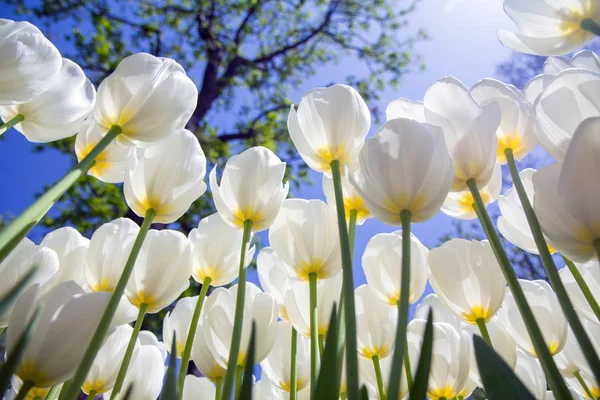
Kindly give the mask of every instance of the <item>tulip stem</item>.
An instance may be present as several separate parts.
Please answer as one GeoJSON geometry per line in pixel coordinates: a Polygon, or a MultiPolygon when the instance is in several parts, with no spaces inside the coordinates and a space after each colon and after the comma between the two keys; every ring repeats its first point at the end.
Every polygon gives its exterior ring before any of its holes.
{"type": "Polygon", "coordinates": [[[16,397],[15,396],[15,400],[24,400],[29,392],[34,386],[34,382],[27,380],[28,381],[24,381],[16,397]]]}
{"type": "Polygon", "coordinates": [[[385,400],[384,384],[383,383],[382,374],[380,364],[379,356],[375,355],[372,358],[372,360],[375,372],[380,400],[385,400]]]}
{"type": "Polygon", "coordinates": [[[136,238],[120,278],[111,296],[106,309],[102,317],[79,366],[69,387],[64,398],[73,400],[77,398],[80,388],[86,377],[95,357],[103,343],[122,297],[145,238],[156,215],[155,209],[148,209],[139,232],[136,238]]]}
{"type": "Polygon", "coordinates": [[[581,274],[573,262],[567,258],[563,256],[563,259],[574,278],[595,315],[600,323],[600,306],[596,300],[589,287],[585,281],[581,274]]]}
{"type": "Polygon", "coordinates": [[[590,399],[594,399],[596,398],[593,393],[588,386],[581,376],[580,372],[578,371],[573,374],[586,393],[589,397],[590,399]]]}
{"type": "Polygon", "coordinates": [[[313,272],[308,274],[309,284],[309,301],[310,323],[311,359],[310,367],[311,379],[311,391],[315,390],[316,386],[317,370],[317,361],[319,356],[318,333],[317,308],[317,274],[313,272]]]}
{"type": "Polygon", "coordinates": [[[238,284],[233,330],[226,373],[223,388],[222,398],[226,400],[230,399],[234,388],[240,348],[240,344],[242,332],[246,285],[246,266],[245,259],[248,245],[250,240],[252,224],[252,220],[246,220],[244,223],[240,257],[238,284]]]}
{"type": "Polygon", "coordinates": [[[496,232],[493,224],[487,212],[476,183],[474,179],[468,179],[467,183],[474,200],[473,207],[480,221],[507,282],[508,286],[512,293],[520,313],[522,317],[532,342],[537,355],[541,363],[551,388],[557,399],[571,399],[570,393],[559,371],[545,342],[538,324],[529,305],[512,266],[496,232]]]}
{"type": "Polygon", "coordinates": [[[407,348],[408,350],[408,341],[406,340],[404,356],[404,361],[405,373],[409,390],[412,388],[413,380],[412,376],[412,372],[409,354],[407,348]]]}
{"type": "Polygon", "coordinates": [[[344,307],[343,319],[345,324],[345,345],[346,349],[345,356],[346,361],[347,387],[347,394],[350,400],[358,400],[359,394],[358,382],[359,382],[356,331],[356,321],[352,262],[352,255],[350,246],[347,226],[345,212],[341,179],[340,164],[338,160],[334,160],[330,164],[333,180],[338,224],[342,262],[343,279],[344,307]]]}
{"type": "Polygon", "coordinates": [[[484,318],[478,318],[475,320],[477,327],[478,327],[482,337],[487,343],[488,344],[493,347],[489,333],[487,328],[486,323],[484,318]]]}
{"type": "Polygon", "coordinates": [[[223,378],[222,376],[218,376],[216,379],[216,383],[215,400],[220,400],[221,398],[222,389],[223,383],[223,378]]]}
{"type": "Polygon", "coordinates": [[[242,381],[242,375],[244,370],[244,366],[242,365],[237,365],[236,367],[235,388],[235,399],[238,399],[240,392],[241,385],[242,381]]]}
{"type": "MultiPolygon", "coordinates": [[[[148,305],[147,303],[142,303],[140,306],[137,318],[122,362],[118,373],[116,381],[111,393],[111,400],[117,398],[122,387],[135,346],[148,305]]],[[[171,356],[176,356],[172,354],[171,356]]]]}
{"type": "Polygon", "coordinates": [[[1,135],[7,131],[15,125],[23,121],[25,117],[21,114],[17,114],[16,116],[6,122],[2,124],[0,124],[0,135],[1,135]]]}
{"type": "Polygon", "coordinates": [[[60,384],[55,384],[57,385],[52,386],[50,390],[48,392],[45,398],[45,400],[54,400],[56,394],[60,388],[60,384]]]}
{"type": "Polygon", "coordinates": [[[290,377],[290,397],[289,395],[290,400],[296,400],[297,396],[297,333],[296,329],[292,327],[291,338],[291,354],[290,377]]]}
{"type": "Polygon", "coordinates": [[[582,20],[580,25],[583,29],[588,31],[596,35],[600,36],[600,25],[590,18],[587,18],[582,20]]]}
{"type": "Polygon", "coordinates": [[[354,252],[354,248],[355,236],[357,221],[358,210],[354,209],[353,208],[350,212],[348,235],[350,247],[350,251],[353,258],[354,252]]]}
{"type": "Polygon", "coordinates": [[[187,338],[185,344],[184,350],[181,357],[181,363],[179,373],[179,393],[182,394],[183,390],[184,382],[190,358],[192,348],[198,325],[199,319],[203,305],[205,299],[212,279],[209,277],[205,277],[202,283],[202,287],[198,296],[198,299],[191,320],[187,338]]]}
{"type": "Polygon", "coordinates": [[[69,188],[95,164],[95,159],[121,132],[121,128],[117,126],[113,126],[103,138],[96,145],[84,159],[72,168],[56,183],[41,196],[6,227],[0,233],[0,262],[2,262],[6,257],[35,225],[40,221],[53,205],[69,188]]]}
{"type": "Polygon", "coordinates": [[[406,333],[408,318],[410,279],[411,238],[410,234],[411,230],[411,212],[403,209],[400,213],[402,229],[402,250],[401,279],[400,298],[397,303],[398,319],[395,341],[395,348],[393,354],[389,383],[388,384],[388,398],[393,399],[399,398],[400,385],[396,383],[401,375],[402,365],[406,342],[406,333]]]}
{"type": "Polygon", "coordinates": [[[88,400],[92,400],[94,399],[96,395],[96,391],[93,390],[89,392],[88,396],[88,400]]]}
{"type": "MultiPolygon", "coordinates": [[[[511,148],[505,150],[505,153],[512,178],[528,222],[537,246],[546,273],[559,301],[561,308],[584,355],[597,381],[600,382],[600,359],[581,322],[568,295],[565,287],[561,279],[547,244],[540,225],[520,178],[513,155],[511,148]]],[[[597,249],[600,248],[594,243],[597,249]]]]}

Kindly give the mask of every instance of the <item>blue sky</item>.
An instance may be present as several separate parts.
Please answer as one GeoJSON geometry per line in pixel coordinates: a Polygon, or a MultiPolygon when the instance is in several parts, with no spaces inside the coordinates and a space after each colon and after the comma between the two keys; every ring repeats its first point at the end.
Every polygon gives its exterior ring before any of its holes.
{"type": "MultiPolygon", "coordinates": [[[[465,0],[457,4],[452,11],[446,12],[443,0],[423,0],[409,19],[409,29],[424,28],[432,39],[416,45],[416,51],[423,56],[427,66],[426,71],[413,73],[405,77],[397,91],[388,90],[383,93],[380,108],[384,108],[388,102],[398,97],[404,97],[414,100],[421,100],[427,87],[442,76],[453,75],[469,86],[483,78],[495,76],[496,66],[510,57],[511,52],[497,41],[495,31],[497,27],[512,28],[512,21],[503,13],[501,0],[465,0]]],[[[0,142],[0,180],[2,187],[0,194],[0,213],[18,214],[33,201],[35,193],[41,192],[45,185],[50,185],[64,174],[69,167],[69,159],[55,151],[32,153],[33,145],[17,132],[11,129],[0,142]]],[[[356,285],[366,282],[360,265],[360,258],[369,239],[379,232],[391,232],[398,229],[372,219],[357,229],[354,266],[356,285]]],[[[350,61],[320,69],[318,74],[296,89],[292,96],[298,102],[303,92],[315,86],[322,86],[335,81],[337,76],[344,76],[358,73],[350,61]]],[[[452,230],[451,219],[440,213],[434,219],[413,226],[413,231],[427,247],[435,246],[442,235],[452,230]]],[[[299,197],[324,199],[321,189],[321,177],[315,172],[311,176],[315,186],[305,185],[295,194],[299,197]]],[[[19,19],[8,11],[3,9],[1,17],[19,19]]],[[[35,231],[29,236],[36,241],[40,240],[40,233],[35,231]]],[[[255,274],[251,273],[249,279],[256,282],[255,274]]],[[[373,125],[371,135],[378,128],[373,125]]]]}

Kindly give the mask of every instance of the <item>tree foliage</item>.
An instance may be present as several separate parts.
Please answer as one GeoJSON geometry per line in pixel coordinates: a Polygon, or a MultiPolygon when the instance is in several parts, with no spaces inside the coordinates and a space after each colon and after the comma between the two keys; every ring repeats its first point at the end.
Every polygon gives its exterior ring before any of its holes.
{"type": "MultiPolygon", "coordinates": [[[[417,1],[378,0],[366,2],[359,0],[115,0],[5,0],[17,11],[45,30],[64,55],[80,64],[96,85],[110,74],[124,57],[137,52],[147,52],[155,55],[173,58],[182,64],[197,85],[199,93],[196,109],[187,127],[196,134],[211,164],[221,164],[231,155],[248,146],[263,145],[277,152],[288,164],[288,178],[297,184],[307,178],[307,168],[295,152],[286,129],[287,112],[293,101],[291,93],[322,70],[350,60],[355,66],[351,75],[337,78],[355,86],[372,106],[377,103],[377,94],[389,86],[396,87],[405,73],[421,66],[420,59],[411,52],[415,41],[426,38],[425,32],[415,29],[409,34],[406,17],[416,6],[417,1]]],[[[51,229],[68,224],[90,234],[101,222],[126,215],[135,218],[124,202],[120,186],[102,184],[94,178],[86,177],[66,194],[43,224],[51,229]]],[[[185,232],[195,227],[200,217],[211,211],[209,196],[202,196],[176,226],[185,232]]],[[[72,138],[37,148],[43,150],[52,147],[72,156],[73,142],[72,138]]],[[[380,111],[372,107],[376,117],[380,111]]]]}

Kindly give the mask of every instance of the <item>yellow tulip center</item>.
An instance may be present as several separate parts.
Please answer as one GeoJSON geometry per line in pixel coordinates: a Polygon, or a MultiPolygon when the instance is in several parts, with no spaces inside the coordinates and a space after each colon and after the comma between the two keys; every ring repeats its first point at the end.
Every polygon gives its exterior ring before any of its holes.
{"type": "MultiPolygon", "coordinates": [[[[391,305],[396,306],[398,302],[400,299],[400,290],[396,290],[392,292],[391,292],[386,295],[386,299],[387,303],[391,305]]],[[[409,303],[412,304],[416,301],[415,297],[413,292],[409,290],[409,303]]]]}
{"type": "Polygon", "coordinates": [[[387,353],[389,349],[388,348],[386,345],[380,347],[378,346],[374,346],[370,348],[364,347],[360,349],[360,354],[369,359],[371,359],[375,356],[379,357],[380,359],[384,357],[387,353]]]}
{"type": "Polygon", "coordinates": [[[352,210],[357,210],[357,215],[356,219],[359,221],[366,219],[370,216],[370,212],[362,200],[359,196],[355,196],[351,198],[347,197],[344,197],[344,205],[346,217],[348,221],[350,218],[350,214],[352,210]]]}
{"type": "Polygon", "coordinates": [[[24,361],[18,369],[16,375],[23,381],[29,381],[33,382],[35,386],[42,386],[40,387],[49,386],[46,383],[48,377],[44,372],[39,370],[36,366],[33,361],[24,361]]]}
{"type": "Polygon", "coordinates": [[[82,387],[83,391],[88,394],[92,391],[96,392],[96,394],[101,394],[105,392],[106,392],[106,390],[103,386],[105,385],[104,384],[103,380],[99,379],[99,380],[92,382],[87,382],[89,381],[84,382],[83,386],[82,387]]]}
{"type": "Polygon", "coordinates": [[[177,340],[176,345],[177,358],[181,358],[185,347],[185,343],[179,340],[177,340]]]}
{"type": "Polygon", "coordinates": [[[91,289],[95,292],[110,292],[112,293],[114,289],[114,286],[110,280],[106,278],[103,278],[99,284],[94,284],[91,289]]]}
{"type": "Polygon", "coordinates": [[[162,215],[166,214],[170,212],[172,208],[170,204],[164,204],[159,196],[154,195],[150,195],[142,199],[139,203],[135,204],[136,208],[138,208],[138,213],[144,215],[147,210],[151,208],[155,210],[157,215],[162,215]]]}
{"type": "Polygon", "coordinates": [[[592,385],[591,385],[590,389],[594,398],[600,398],[600,388],[598,386],[592,385]]]}
{"type": "Polygon", "coordinates": [[[155,304],[155,300],[153,296],[151,295],[146,294],[143,290],[140,290],[136,295],[129,299],[131,303],[135,306],[139,308],[142,304],[146,304],[148,305],[148,309],[152,309],[155,304]]]}
{"type": "Polygon", "coordinates": [[[217,363],[212,369],[205,374],[205,375],[208,379],[214,383],[216,382],[217,378],[221,378],[225,376],[226,372],[226,370],[219,365],[217,363]]]}
{"type": "Polygon", "coordinates": [[[563,35],[568,35],[580,29],[581,29],[581,22],[585,19],[590,18],[594,18],[596,14],[596,6],[593,4],[593,0],[585,0],[584,4],[580,7],[563,7],[557,11],[557,16],[561,21],[559,28],[563,35]]]}
{"type": "MultiPolygon", "coordinates": [[[[469,191],[463,191],[457,201],[461,210],[466,213],[470,213],[474,212],[473,205],[475,201],[471,192],[469,191]]],[[[488,191],[479,191],[481,197],[484,204],[485,205],[489,204],[491,197],[488,191]]]]}
{"type": "Polygon", "coordinates": [[[193,274],[197,281],[202,282],[207,278],[209,278],[213,281],[219,279],[222,275],[223,271],[221,268],[217,268],[209,265],[204,267],[198,267],[194,269],[193,274]]]}
{"type": "Polygon", "coordinates": [[[514,155],[517,155],[524,150],[525,145],[522,139],[522,137],[519,133],[515,133],[515,134],[511,136],[507,135],[502,135],[498,137],[497,162],[506,162],[506,158],[504,153],[506,149],[511,149],[514,155]]]}
{"type": "MultiPolygon", "coordinates": [[[[111,164],[108,160],[108,154],[106,149],[101,152],[98,155],[95,159],[95,162],[93,166],[89,171],[96,176],[101,176],[103,172],[111,166],[111,164]]],[[[96,144],[89,143],[84,149],[77,152],[77,156],[80,161],[84,158],[92,151],[96,144]]]]}
{"type": "MultiPolygon", "coordinates": [[[[282,381],[279,385],[283,391],[290,392],[291,390],[291,382],[287,381],[282,381]]],[[[296,386],[297,390],[300,389],[304,388],[306,382],[305,382],[303,378],[298,378],[297,381],[296,386]]]]}
{"type": "MultiPolygon", "coordinates": [[[[558,353],[558,349],[559,345],[558,341],[554,339],[554,341],[553,339],[548,347],[548,348],[550,352],[553,356],[558,353]]],[[[534,348],[533,348],[529,350],[534,357],[537,357],[537,354],[534,348]]]]}
{"type": "Polygon", "coordinates": [[[28,400],[35,400],[36,398],[40,398],[45,399],[50,389],[50,387],[36,387],[34,386],[28,393],[25,399],[28,400]]]}
{"type": "Polygon", "coordinates": [[[493,315],[492,314],[490,309],[479,305],[476,305],[471,308],[470,312],[462,314],[465,321],[470,324],[475,325],[477,320],[481,318],[486,322],[490,320],[493,315]]]}
{"type": "Polygon", "coordinates": [[[427,394],[429,398],[433,400],[437,400],[441,398],[450,399],[451,399],[457,396],[457,394],[450,385],[446,385],[445,387],[439,387],[429,391],[427,394]]]}
{"type": "Polygon", "coordinates": [[[326,172],[330,171],[330,163],[335,160],[338,160],[340,163],[341,173],[344,173],[343,169],[345,164],[346,150],[344,144],[336,147],[323,147],[317,150],[318,156],[322,159],[319,166],[321,172],[326,172]]]}
{"type": "Polygon", "coordinates": [[[308,282],[309,278],[309,274],[316,273],[318,280],[325,278],[324,263],[322,260],[316,259],[311,262],[303,262],[299,267],[296,272],[299,278],[308,282]]]}
{"type": "Polygon", "coordinates": [[[260,221],[264,218],[264,212],[261,210],[256,210],[251,207],[242,209],[238,208],[234,211],[233,216],[233,222],[235,226],[239,228],[243,228],[245,220],[251,220],[255,224],[260,221]]]}

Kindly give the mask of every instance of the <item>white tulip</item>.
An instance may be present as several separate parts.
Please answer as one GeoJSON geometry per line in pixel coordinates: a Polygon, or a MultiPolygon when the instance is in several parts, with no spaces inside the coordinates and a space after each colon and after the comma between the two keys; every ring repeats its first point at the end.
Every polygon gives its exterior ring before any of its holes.
{"type": "Polygon", "coordinates": [[[563,161],[574,134],[582,122],[588,118],[600,116],[600,96],[592,89],[600,84],[600,73],[579,69],[568,69],[558,74],[554,79],[544,90],[536,101],[535,106],[536,119],[535,130],[541,145],[551,156],[559,162],[563,161]]]}
{"type": "Polygon", "coordinates": [[[395,344],[395,335],[398,317],[397,311],[392,307],[390,307],[378,297],[368,285],[360,285],[354,292],[355,297],[357,336],[358,353],[363,357],[370,360],[376,356],[381,360],[392,354],[395,344]]]}
{"type": "Polygon", "coordinates": [[[547,384],[544,373],[539,361],[535,358],[532,357],[525,352],[517,348],[517,361],[514,370],[515,374],[524,385],[530,392],[536,400],[543,400],[545,399],[547,384]]]}
{"type": "MultiPolygon", "coordinates": [[[[251,283],[247,283],[245,296],[242,331],[237,365],[244,365],[248,351],[252,325],[254,321],[256,326],[255,363],[259,363],[266,358],[274,344],[277,332],[276,327],[278,312],[275,300],[271,295],[261,292],[259,288],[251,283]]],[[[229,351],[233,329],[234,315],[238,286],[236,285],[228,289],[222,288],[216,289],[206,300],[203,324],[207,344],[217,361],[222,367],[226,368],[229,357],[229,351]]]]}
{"type": "MultiPolygon", "coordinates": [[[[310,318],[309,285],[301,281],[293,281],[286,293],[284,299],[284,305],[290,322],[297,331],[310,338],[310,318]]],[[[339,273],[332,278],[319,280],[317,283],[317,327],[318,335],[326,337],[331,314],[334,303],[338,305],[342,284],[342,274],[339,273]]]]}
{"type": "MultiPolygon", "coordinates": [[[[46,399],[52,387],[39,387],[33,386],[30,390],[26,395],[25,400],[34,400],[39,397],[43,399],[46,399]]],[[[11,390],[7,393],[5,399],[8,400],[15,400],[19,391],[22,387],[22,383],[20,379],[13,374],[10,381],[11,386],[11,390]]],[[[50,400],[58,399],[60,392],[62,388],[62,384],[58,384],[58,389],[50,400]]]]}
{"type": "Polygon", "coordinates": [[[132,327],[128,325],[120,325],[113,333],[109,335],[97,354],[82,386],[83,393],[89,394],[92,390],[97,394],[102,394],[112,389],[115,383],[121,363],[122,363],[129,340],[133,331],[132,327]]]}
{"type": "Polygon", "coordinates": [[[338,226],[336,216],[333,209],[320,200],[288,199],[283,202],[280,212],[269,231],[269,242],[279,258],[285,261],[283,265],[288,266],[286,273],[292,278],[308,281],[310,274],[316,274],[318,280],[332,277],[342,269],[338,226]]]}
{"type": "Polygon", "coordinates": [[[206,158],[195,135],[187,130],[183,130],[158,144],[144,149],[140,149],[139,153],[132,153],[127,161],[127,170],[125,174],[124,189],[125,199],[130,208],[140,217],[144,217],[148,209],[153,209],[156,213],[154,222],[167,224],[174,222],[187,212],[192,203],[200,197],[206,190],[206,185],[203,181],[206,170],[206,158]]]}
{"type": "Polygon", "coordinates": [[[204,377],[197,377],[193,375],[185,375],[182,397],[183,400],[214,400],[216,392],[216,388],[212,382],[208,379],[204,377]]]}
{"type": "Polygon", "coordinates": [[[216,167],[210,172],[210,184],[215,207],[223,219],[230,224],[238,228],[243,228],[245,220],[252,220],[252,232],[259,232],[270,227],[277,215],[281,206],[289,191],[289,184],[282,185],[286,164],[279,159],[272,151],[264,147],[256,146],[228,159],[222,175],[220,185],[217,182],[216,167]]]}
{"type": "Polygon", "coordinates": [[[359,93],[352,87],[340,84],[336,84],[326,88],[316,88],[309,91],[303,96],[297,109],[292,104],[288,118],[288,129],[292,140],[298,152],[309,167],[316,171],[327,173],[331,171],[330,163],[335,160],[339,161],[341,174],[345,172],[345,166],[353,167],[361,147],[370,128],[371,122],[369,109],[359,93]]]}
{"type": "MultiPolygon", "coordinates": [[[[449,192],[440,211],[451,217],[460,219],[469,220],[477,218],[476,212],[473,207],[474,199],[470,190],[456,192],[449,192]]],[[[494,168],[492,176],[488,184],[479,190],[480,195],[485,206],[492,204],[497,200],[502,188],[502,172],[501,167],[498,163],[494,168]]]]}
{"type": "Polygon", "coordinates": [[[413,319],[427,320],[430,308],[431,309],[434,321],[446,323],[450,325],[458,332],[462,331],[467,324],[464,323],[462,319],[457,317],[454,313],[450,311],[446,305],[441,302],[439,298],[434,292],[426,296],[417,304],[413,319]]]}
{"type": "Polygon", "coordinates": [[[462,239],[452,239],[439,247],[431,250],[428,255],[429,279],[431,285],[441,301],[458,317],[470,324],[476,324],[478,320],[489,321],[498,311],[504,299],[506,292],[506,281],[492,249],[488,241],[470,241],[462,239]]]}
{"type": "MultiPolygon", "coordinates": [[[[240,251],[242,242],[242,232],[225,222],[217,212],[201,220],[197,228],[192,229],[188,236],[191,248],[193,260],[193,269],[192,276],[198,283],[202,283],[209,277],[211,286],[222,286],[230,283],[238,276],[239,268],[240,251]]],[[[253,258],[255,250],[254,246],[247,250],[245,258],[246,263],[245,268],[249,265],[253,258]]]]}
{"type": "Polygon", "coordinates": [[[569,53],[578,49],[594,38],[595,34],[582,28],[581,24],[584,19],[590,19],[600,22],[598,5],[595,1],[581,0],[575,0],[567,2],[550,2],[543,0],[504,0],[504,10],[514,21],[521,33],[515,33],[502,29],[497,30],[498,38],[503,45],[519,52],[545,56],[569,53]]]}
{"type": "MultiPolygon", "coordinates": [[[[564,346],[567,339],[567,322],[562,312],[557,298],[551,287],[546,281],[538,280],[529,281],[527,280],[519,280],[522,289],[540,329],[545,342],[551,354],[554,355],[561,351],[564,346]]],[[[504,303],[499,313],[500,319],[504,327],[514,340],[519,348],[531,356],[536,357],[536,353],[524,322],[519,312],[515,301],[511,292],[509,290],[506,295],[504,303]]]]}
{"type": "MultiPolygon", "coordinates": [[[[165,371],[164,361],[160,350],[156,346],[148,345],[140,345],[134,352],[123,383],[122,389],[116,398],[120,399],[124,398],[128,388],[132,385],[130,399],[154,399],[158,398],[163,386],[165,371]]],[[[104,398],[110,398],[113,393],[107,392],[104,398]]]]}
{"type": "MultiPolygon", "coordinates": [[[[402,230],[390,233],[379,233],[369,240],[362,258],[362,263],[367,282],[372,290],[383,300],[395,307],[400,298],[402,253],[402,230]]],[[[413,304],[418,301],[425,289],[427,282],[427,258],[429,251],[411,232],[411,260],[409,294],[409,303],[413,304]]]]}
{"type": "Polygon", "coordinates": [[[0,69],[0,105],[10,105],[26,103],[49,89],[53,84],[61,69],[62,63],[61,55],[54,45],[42,34],[38,28],[26,21],[14,21],[7,19],[0,19],[0,58],[2,62],[0,69]]]}
{"type": "MultiPolygon", "coordinates": [[[[211,334],[208,325],[204,323],[204,318],[201,318],[197,328],[192,349],[191,358],[200,372],[211,381],[215,383],[219,380],[222,382],[226,373],[226,369],[219,364],[207,344],[207,337],[211,334]]],[[[201,314],[206,316],[206,310],[201,314]]],[[[228,346],[225,342],[224,345],[228,346]]]]}
{"type": "MultiPolygon", "coordinates": [[[[262,369],[263,379],[265,377],[275,384],[280,389],[287,392],[291,391],[291,342],[292,326],[289,322],[279,321],[276,326],[277,334],[274,345],[270,353],[260,364],[262,369]]],[[[298,392],[308,387],[310,382],[310,339],[298,334],[296,346],[296,385],[298,392]]]]}
{"type": "Polygon", "coordinates": [[[28,342],[16,372],[17,376],[23,381],[30,381],[39,387],[48,387],[65,381],[71,378],[82,359],[107,305],[110,297],[109,293],[87,293],[74,282],[70,281],[59,284],[40,297],[39,285],[32,286],[18,298],[11,315],[6,338],[7,355],[10,355],[32,316],[37,304],[43,307],[35,328],[35,333],[28,342]],[[78,332],[74,336],[71,332],[78,332]]]}
{"type": "MultiPolygon", "coordinates": [[[[351,211],[356,211],[356,225],[362,225],[367,219],[371,218],[371,213],[357,191],[352,185],[345,174],[341,179],[344,207],[346,218],[349,222],[351,211]]],[[[322,188],[329,206],[336,207],[335,197],[333,179],[324,174],[322,180],[322,188]]]]}
{"type": "Polygon", "coordinates": [[[600,170],[600,159],[597,155],[600,151],[600,141],[597,134],[600,128],[600,118],[591,118],[584,121],[577,129],[567,151],[563,164],[552,164],[541,169],[532,177],[536,194],[534,198],[534,209],[544,233],[553,247],[562,254],[574,261],[585,262],[596,256],[594,249],[594,242],[600,238],[600,214],[596,205],[600,202],[600,191],[596,185],[591,185],[589,179],[591,172],[600,170]]]}
{"type": "MultiPolygon", "coordinates": [[[[600,385],[595,380],[592,373],[582,372],[581,377],[583,381],[588,388],[591,392],[594,398],[600,397],[600,385]]],[[[580,397],[574,397],[575,400],[580,399],[589,399],[591,398],[577,379],[578,378],[567,378],[566,381],[570,386],[572,390],[574,389],[580,397]]]]}
{"type": "MultiPolygon", "coordinates": [[[[559,271],[559,275],[572,302],[576,311],[586,318],[596,323],[600,323],[597,317],[576,281],[569,268],[565,267],[559,271]]],[[[593,297],[599,302],[600,298],[599,294],[600,292],[600,266],[596,258],[585,264],[574,264],[581,275],[584,281],[588,286],[593,297]]]]}
{"type": "MultiPolygon", "coordinates": [[[[283,390],[282,390],[267,378],[264,378],[254,383],[252,389],[252,398],[259,400],[289,400],[290,398],[289,393],[283,390]]],[[[311,397],[310,392],[310,388],[305,388],[305,389],[298,391],[296,395],[298,400],[309,400],[311,397]]]]}
{"type": "Polygon", "coordinates": [[[162,335],[164,342],[168,350],[170,351],[172,347],[173,336],[176,334],[177,341],[176,346],[176,353],[174,356],[181,358],[186,342],[193,314],[198,300],[198,296],[192,296],[179,299],[172,310],[166,314],[163,320],[162,335]]]}
{"type": "Polygon", "coordinates": [[[520,90],[512,85],[508,85],[493,79],[483,79],[475,84],[471,89],[471,93],[475,100],[483,107],[495,103],[500,107],[501,113],[500,125],[496,131],[496,135],[498,139],[497,162],[504,165],[507,161],[504,152],[507,149],[512,149],[515,160],[520,160],[530,153],[537,143],[537,139],[534,130],[534,119],[533,110],[531,105],[520,90]]]}
{"type": "Polygon", "coordinates": [[[132,274],[126,286],[125,293],[130,302],[138,308],[143,304],[148,305],[146,313],[156,313],[169,305],[179,297],[189,286],[189,279],[192,269],[192,259],[187,238],[182,233],[171,230],[150,230],[145,239],[135,263],[132,274]]]}
{"type": "Polygon", "coordinates": [[[583,372],[590,371],[584,355],[570,327],[569,326],[567,338],[565,345],[561,352],[554,356],[555,362],[562,376],[566,378],[571,378],[575,377],[575,374],[580,374],[583,368],[583,372]]]}
{"type": "Polygon", "coordinates": [[[95,88],[78,65],[69,59],[63,58],[61,70],[54,80],[51,87],[27,103],[8,106],[0,106],[0,116],[4,121],[8,121],[20,114],[24,119],[13,127],[20,132],[31,142],[42,143],[55,141],[75,135],[79,130],[85,118],[93,111],[96,95],[95,88]]]}
{"type": "Polygon", "coordinates": [[[70,280],[74,281],[79,285],[85,288],[85,267],[87,260],[87,252],[90,244],[90,240],[84,237],[76,230],[70,227],[63,227],[46,234],[39,246],[54,250],[58,257],[59,266],[59,270],[53,277],[50,284],[53,285],[70,280]]]}
{"type": "MultiPolygon", "coordinates": [[[[370,359],[359,358],[359,379],[361,380],[360,385],[364,384],[367,388],[370,398],[376,399],[380,399],[376,373],[373,361],[370,359]]],[[[387,390],[391,373],[392,357],[387,357],[379,361],[381,372],[381,379],[382,377],[384,391],[387,390]]],[[[398,399],[408,400],[407,394],[408,384],[406,378],[406,374],[403,365],[400,376],[400,383],[398,399]]],[[[414,367],[416,371],[416,365],[414,367]]]]}
{"type": "MultiPolygon", "coordinates": [[[[437,399],[443,397],[450,399],[459,395],[465,388],[469,377],[470,367],[470,336],[465,332],[458,333],[452,326],[444,323],[433,323],[433,343],[431,365],[427,394],[428,398],[437,399]]],[[[407,336],[408,350],[411,361],[411,367],[416,370],[421,350],[426,321],[422,320],[412,320],[407,326],[407,336]]]]}
{"type": "Polygon", "coordinates": [[[432,218],[440,209],[449,190],[453,177],[453,165],[441,129],[428,124],[421,123],[408,119],[398,118],[386,122],[373,137],[368,139],[360,152],[359,159],[360,168],[355,174],[349,176],[350,181],[372,214],[381,221],[393,225],[400,225],[400,211],[407,210],[411,212],[411,222],[420,222],[432,218]]]}
{"type": "MultiPolygon", "coordinates": [[[[25,237],[21,241],[0,264],[0,298],[4,298],[14,286],[18,282],[35,266],[37,270],[21,293],[30,287],[36,284],[43,285],[44,290],[51,286],[50,282],[53,281],[53,277],[59,270],[59,260],[55,251],[49,248],[35,245],[32,241],[25,237]]],[[[7,327],[11,313],[12,307],[8,307],[4,312],[0,314],[0,328],[7,327]]]]}
{"type": "Polygon", "coordinates": [[[284,320],[288,321],[287,313],[284,306],[284,297],[286,292],[290,286],[290,279],[286,273],[290,268],[276,254],[271,247],[263,247],[260,251],[257,257],[257,273],[260,284],[264,291],[272,295],[280,307],[280,317],[284,320]]]}
{"type": "Polygon", "coordinates": [[[160,352],[164,363],[167,361],[168,351],[166,346],[164,342],[159,341],[155,334],[153,332],[146,330],[141,330],[138,336],[139,344],[141,346],[153,346],[157,348],[160,352]]]}
{"type": "Polygon", "coordinates": [[[196,107],[198,93],[195,85],[178,63],[171,59],[156,57],[146,53],[138,53],[124,58],[114,72],[105,79],[98,88],[97,102],[94,111],[94,118],[107,131],[114,125],[120,126],[122,133],[116,138],[120,144],[146,146],[159,142],[173,134],[182,131],[196,107]]]}
{"type": "MultiPolygon", "coordinates": [[[[113,141],[96,157],[93,166],[89,169],[88,174],[106,183],[120,183],[124,181],[128,157],[133,150],[132,148],[119,145],[116,141],[113,141]]],[[[89,120],[84,123],[76,137],[75,146],[75,151],[78,161],[80,161],[87,156],[102,139],[106,133],[105,129],[95,121],[89,120]]]]}

